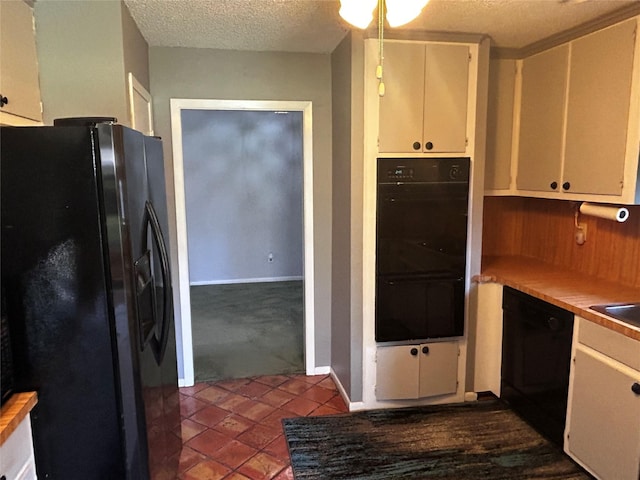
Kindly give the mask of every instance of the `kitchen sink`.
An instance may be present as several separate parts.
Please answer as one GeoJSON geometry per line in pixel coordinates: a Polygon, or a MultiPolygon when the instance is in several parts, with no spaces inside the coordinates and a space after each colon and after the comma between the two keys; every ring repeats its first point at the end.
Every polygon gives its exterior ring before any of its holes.
{"type": "Polygon", "coordinates": [[[617,304],[600,305],[590,306],[591,309],[632,325],[640,328],[640,303],[615,303],[617,304]]]}

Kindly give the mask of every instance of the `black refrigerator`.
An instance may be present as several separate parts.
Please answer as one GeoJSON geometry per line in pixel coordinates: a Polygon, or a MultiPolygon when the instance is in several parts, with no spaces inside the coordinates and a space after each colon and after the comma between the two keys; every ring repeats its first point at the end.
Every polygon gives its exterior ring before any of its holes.
{"type": "Polygon", "coordinates": [[[168,226],[162,141],[104,119],[63,119],[48,127],[0,127],[1,259],[2,282],[13,356],[14,391],[37,391],[38,403],[31,416],[37,474],[42,479],[175,479],[181,447],[179,402],[168,237],[168,226]]]}

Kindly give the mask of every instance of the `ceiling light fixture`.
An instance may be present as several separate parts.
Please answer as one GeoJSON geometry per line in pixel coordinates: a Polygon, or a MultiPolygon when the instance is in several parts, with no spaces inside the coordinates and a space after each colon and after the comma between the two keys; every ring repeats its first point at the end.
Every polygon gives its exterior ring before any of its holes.
{"type": "Polygon", "coordinates": [[[401,26],[417,18],[429,0],[386,0],[386,8],[387,6],[386,19],[391,27],[396,27],[401,26]]]}
{"type": "Polygon", "coordinates": [[[341,0],[339,13],[342,18],[357,28],[364,29],[370,25],[374,15],[374,11],[377,6],[378,13],[379,64],[376,69],[376,76],[379,81],[378,90],[379,96],[384,96],[385,92],[385,87],[383,77],[383,69],[384,53],[383,49],[384,41],[384,21],[386,12],[386,19],[391,27],[395,27],[403,25],[415,19],[430,0],[341,0]]]}
{"type": "Polygon", "coordinates": [[[380,8],[386,7],[386,19],[391,27],[397,27],[405,24],[415,19],[430,0],[341,0],[341,7],[339,12],[342,18],[356,27],[363,29],[368,27],[371,23],[376,5],[380,8]]]}
{"type": "Polygon", "coordinates": [[[373,12],[378,4],[378,0],[341,0],[341,6],[339,12],[340,16],[349,23],[354,26],[361,29],[367,28],[373,19],[373,12]]]}

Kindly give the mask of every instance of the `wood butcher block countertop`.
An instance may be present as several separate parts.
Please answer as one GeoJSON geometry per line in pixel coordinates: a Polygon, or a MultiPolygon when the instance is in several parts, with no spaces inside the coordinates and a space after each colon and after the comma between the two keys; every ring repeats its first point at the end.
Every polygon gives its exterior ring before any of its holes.
{"type": "Polygon", "coordinates": [[[494,282],[509,286],[540,299],[570,311],[581,317],[640,341],[640,328],[630,325],[594,311],[588,308],[593,305],[627,302],[632,303],[640,302],[640,289],[586,276],[529,258],[513,256],[483,257],[482,274],[473,278],[479,283],[494,282]]]}
{"type": "Polygon", "coordinates": [[[2,407],[0,417],[0,446],[4,443],[15,430],[20,423],[31,411],[37,402],[37,394],[33,392],[13,394],[2,407]]]}

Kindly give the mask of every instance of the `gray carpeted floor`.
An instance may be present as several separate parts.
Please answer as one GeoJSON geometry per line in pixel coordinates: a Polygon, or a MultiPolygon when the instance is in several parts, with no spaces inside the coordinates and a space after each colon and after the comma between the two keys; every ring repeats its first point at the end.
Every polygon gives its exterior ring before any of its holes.
{"type": "Polygon", "coordinates": [[[303,290],[302,281],[194,286],[190,288],[193,337],[195,378],[196,382],[249,377],[249,376],[300,373],[304,371],[303,334],[303,290]]]}

